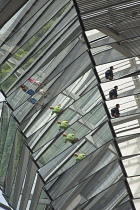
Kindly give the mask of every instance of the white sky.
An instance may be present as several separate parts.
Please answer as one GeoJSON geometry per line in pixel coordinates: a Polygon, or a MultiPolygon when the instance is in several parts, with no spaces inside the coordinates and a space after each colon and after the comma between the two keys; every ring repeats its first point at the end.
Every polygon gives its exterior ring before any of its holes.
{"type": "MultiPolygon", "coordinates": [[[[0,202],[8,206],[9,206],[7,202],[3,196],[1,190],[0,191],[0,202]]],[[[0,207],[0,210],[4,210],[4,209],[0,207]]],[[[11,207],[11,209],[12,209],[12,208],[11,207]]]]}
{"type": "Polygon", "coordinates": [[[0,102],[5,100],[5,99],[1,92],[0,93],[0,102]]]}

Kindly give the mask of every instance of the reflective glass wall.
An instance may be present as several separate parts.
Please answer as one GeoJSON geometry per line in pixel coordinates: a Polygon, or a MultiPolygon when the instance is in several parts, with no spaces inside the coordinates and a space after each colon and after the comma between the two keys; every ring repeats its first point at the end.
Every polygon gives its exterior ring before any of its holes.
{"type": "MultiPolygon", "coordinates": [[[[115,2],[100,1],[58,0],[54,1],[50,0],[31,1],[23,1],[23,5],[17,5],[17,10],[9,12],[13,17],[4,23],[0,33],[0,87],[5,99],[2,105],[0,148],[0,184],[9,205],[18,210],[51,209],[61,210],[72,209],[119,209],[138,209],[139,199],[139,112],[139,42],[139,32],[138,28],[139,14],[138,10],[139,6],[138,2],[119,1],[115,2]],[[110,111],[116,104],[120,105],[120,115],[117,119],[111,115],[110,111]],[[109,92],[114,86],[118,86],[117,98],[110,99],[109,92]],[[109,80],[105,77],[105,73],[108,69],[113,65],[113,79],[109,80]],[[135,34],[131,33],[135,27],[135,34]],[[131,41],[131,46],[127,44],[131,41]]],[[[9,9],[8,4],[5,8],[9,9]]]]}

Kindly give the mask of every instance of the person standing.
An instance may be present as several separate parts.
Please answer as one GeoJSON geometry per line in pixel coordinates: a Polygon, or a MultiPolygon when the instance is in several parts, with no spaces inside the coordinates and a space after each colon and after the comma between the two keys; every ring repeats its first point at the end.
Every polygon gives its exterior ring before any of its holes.
{"type": "Polygon", "coordinates": [[[112,117],[118,118],[120,116],[120,112],[119,111],[120,105],[118,104],[117,103],[115,107],[111,109],[111,113],[112,117]]]}
{"type": "Polygon", "coordinates": [[[41,96],[46,97],[47,96],[49,92],[45,91],[44,89],[40,89],[37,93],[40,95],[43,95],[41,96]]]}
{"type": "Polygon", "coordinates": [[[35,94],[35,91],[31,89],[30,89],[25,85],[23,84],[19,87],[21,87],[23,91],[32,96],[33,95],[35,94]]]}
{"type": "Polygon", "coordinates": [[[113,76],[114,76],[113,72],[114,68],[115,67],[111,66],[110,69],[105,72],[105,78],[111,80],[113,80],[113,76]]]}
{"type": "Polygon", "coordinates": [[[75,137],[76,134],[73,133],[69,134],[64,133],[62,134],[65,138],[65,142],[64,143],[68,142],[67,141],[71,143],[72,144],[74,144],[80,139],[76,138],[75,137]]]}
{"type": "Polygon", "coordinates": [[[39,81],[32,78],[29,78],[28,81],[32,83],[34,84],[32,85],[39,86],[44,86],[45,84],[39,81]]]}
{"type": "Polygon", "coordinates": [[[52,109],[52,111],[51,115],[55,114],[53,113],[58,114],[62,111],[61,106],[62,105],[58,105],[54,107],[52,106],[50,106],[50,109],[52,109]]]}
{"type": "Polygon", "coordinates": [[[41,106],[45,105],[43,104],[42,104],[38,101],[40,100],[38,100],[33,97],[32,97],[28,99],[29,102],[35,106],[36,112],[37,110],[36,105],[39,104],[41,106]]]}
{"type": "Polygon", "coordinates": [[[75,153],[73,154],[78,157],[76,157],[76,162],[78,162],[82,160],[84,157],[85,159],[86,153],[81,154],[75,153]]]}
{"type": "Polygon", "coordinates": [[[32,89],[28,89],[30,88],[23,84],[19,87],[21,87],[23,91],[32,96],[33,95],[36,93],[43,96],[44,97],[46,97],[49,92],[48,92],[43,89],[38,90],[40,91],[36,91],[32,89]]]}
{"type": "Polygon", "coordinates": [[[109,98],[112,99],[117,99],[118,93],[117,95],[118,86],[114,86],[114,89],[110,90],[109,93],[109,98]]]}
{"type": "Polygon", "coordinates": [[[63,129],[67,129],[69,126],[68,122],[70,121],[62,121],[62,122],[59,120],[56,122],[61,125],[60,126],[59,130],[63,129]]]}

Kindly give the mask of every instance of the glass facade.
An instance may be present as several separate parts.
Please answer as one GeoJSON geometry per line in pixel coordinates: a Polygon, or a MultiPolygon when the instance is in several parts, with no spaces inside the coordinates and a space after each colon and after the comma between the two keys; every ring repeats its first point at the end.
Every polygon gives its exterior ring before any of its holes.
{"type": "Polygon", "coordinates": [[[139,178],[140,174],[140,152],[139,148],[140,128],[140,104],[139,100],[140,84],[139,59],[140,35],[139,20],[140,3],[136,1],[120,0],[113,1],[99,0],[90,1],[82,0],[39,0],[23,0],[17,3],[13,0],[2,0],[0,7],[1,18],[0,23],[0,89],[5,98],[0,104],[1,113],[0,126],[0,185],[7,202],[13,208],[17,210],[82,210],[98,209],[105,210],[139,210],[140,196],[139,178]],[[112,117],[110,110],[117,104],[121,105],[119,109],[120,115],[112,117]],[[112,66],[113,68],[113,78],[107,78],[104,73],[112,66]],[[108,92],[118,86],[116,97],[111,98],[108,92]],[[60,112],[53,113],[52,109],[61,104],[60,112]],[[73,139],[67,139],[69,133],[73,139]]]}

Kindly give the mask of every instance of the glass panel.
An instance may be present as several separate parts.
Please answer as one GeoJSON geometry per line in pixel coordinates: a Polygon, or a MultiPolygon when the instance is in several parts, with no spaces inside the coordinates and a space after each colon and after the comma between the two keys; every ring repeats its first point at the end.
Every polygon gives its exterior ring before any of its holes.
{"type": "Polygon", "coordinates": [[[46,209],[46,205],[40,204],[38,204],[36,210],[45,210],[46,209]]]}
{"type": "MultiPolygon", "coordinates": [[[[14,156],[13,163],[11,163],[13,166],[12,171],[7,171],[7,176],[9,173],[11,181],[11,185],[15,184],[13,182],[16,175],[17,170],[19,162],[20,156],[21,156],[21,152],[23,147],[24,141],[25,143],[25,139],[24,137],[19,130],[17,130],[15,138],[14,149],[13,147],[14,151],[14,156]]],[[[8,190],[11,191],[10,188],[10,186],[8,186],[8,190]]]]}
{"type": "Polygon", "coordinates": [[[126,137],[126,141],[121,143],[119,143],[119,145],[121,152],[123,156],[127,156],[136,154],[140,154],[140,148],[139,150],[140,142],[140,138],[134,135],[130,136],[128,136],[126,137]],[[130,140],[127,140],[128,137],[130,140]],[[131,138],[133,139],[130,139],[131,138]]]}
{"type": "Polygon", "coordinates": [[[134,205],[136,209],[137,210],[139,210],[140,208],[140,199],[133,199],[134,205]]]}
{"type": "MultiPolygon", "coordinates": [[[[118,99],[115,99],[114,105],[112,102],[112,100],[111,100],[107,103],[109,111],[113,108],[114,108],[116,104],[120,104],[120,108],[119,109],[120,113],[120,117],[123,117],[138,113],[140,112],[139,108],[138,110],[138,106],[137,104],[134,96],[130,96],[123,98],[123,100],[122,102],[122,98],[118,99]]],[[[125,121],[116,126],[115,125],[115,129],[118,133],[118,130],[122,132],[124,129],[124,133],[125,131],[124,127],[132,125],[130,124],[127,125],[126,122],[128,121],[131,121],[131,118],[128,120],[127,119],[126,117],[126,121],[125,123],[125,121]],[[120,124],[122,124],[122,128],[121,126],[120,124]],[[118,129],[119,128],[121,129],[118,129]]]]}
{"type": "MultiPolygon", "coordinates": [[[[87,210],[91,208],[95,209],[97,208],[105,210],[106,209],[114,209],[114,207],[118,206],[118,205],[123,198],[124,200],[127,195],[127,191],[125,185],[126,184],[122,181],[119,181],[119,182],[113,185],[106,190],[96,196],[95,198],[91,199],[87,203],[83,203],[86,205],[83,205],[83,209],[87,210]],[[106,199],[103,199],[104,198],[106,199]]],[[[81,205],[80,207],[75,208],[76,210],[80,210],[81,205]]]]}
{"type": "MultiPolygon", "coordinates": [[[[53,72],[54,71],[56,72],[55,75],[53,73],[53,77],[46,82],[44,83],[49,83],[51,80],[52,79],[56,76],[68,66],[73,60],[74,59],[75,59],[83,52],[79,51],[81,52],[75,56],[77,57],[72,56],[66,64],[65,60],[68,53],[70,53],[70,56],[73,51],[74,54],[73,49],[74,45],[77,50],[77,40],[75,40],[71,43],[63,50],[54,58],[53,59],[53,63],[52,61],[45,65],[45,68],[43,67],[38,70],[37,74],[34,74],[33,77],[38,77],[37,81],[38,80],[43,81],[48,77],[50,77],[50,76],[53,72]],[[57,71],[55,71],[56,67],[57,69],[57,71]]],[[[41,50],[40,50],[31,58],[22,66],[21,67],[19,71],[19,69],[13,74],[4,82],[2,84],[3,90],[7,90],[13,82],[12,83],[12,79],[16,74],[16,79],[20,79],[19,78],[31,64],[35,61],[48,46],[48,42],[46,45],[41,48],[41,50]],[[19,74],[20,72],[20,76],[19,74]]],[[[25,85],[32,87],[29,81],[25,81],[25,85]]],[[[53,38],[51,41],[52,42],[53,38]]]]}
{"type": "MultiPolygon", "coordinates": [[[[39,159],[37,162],[38,163],[40,167],[44,165],[52,159],[54,158],[62,152],[64,151],[72,145],[68,143],[69,144],[64,144],[64,140],[63,137],[60,137],[57,141],[57,142],[52,144],[50,148],[48,148],[45,152],[39,159]]],[[[91,148],[91,144],[87,142],[87,147],[91,148]]]]}
{"type": "Polygon", "coordinates": [[[37,167],[35,163],[33,162],[31,158],[30,157],[28,164],[27,170],[25,176],[24,175],[24,180],[22,185],[22,189],[20,193],[21,193],[21,199],[18,203],[18,208],[16,209],[22,209],[20,208],[26,209],[26,208],[30,194],[32,193],[31,191],[34,187],[36,183],[36,175],[37,167]]]}
{"type": "Polygon", "coordinates": [[[120,205],[116,208],[114,209],[117,210],[127,210],[125,209],[129,210],[132,210],[133,209],[132,205],[130,201],[128,201],[120,205]]]}
{"type": "MultiPolygon", "coordinates": [[[[51,51],[53,51],[53,47],[56,48],[55,47],[57,46],[53,46],[52,48],[51,46],[50,49],[51,52],[49,52],[49,49],[47,53],[46,51],[47,51],[45,48],[45,53],[44,51],[37,60],[32,63],[32,65],[28,67],[28,72],[26,74],[26,79],[24,78],[21,79],[20,77],[20,83],[20,84],[24,83],[24,81],[31,77],[33,74],[33,72],[36,72],[40,70],[44,65],[52,60],[54,55],[53,56],[54,52],[51,51]],[[35,64],[35,62],[37,63],[36,66],[37,67],[33,69],[33,68],[35,64]],[[31,70],[32,68],[32,72],[31,74],[31,70]],[[44,54],[45,56],[45,57],[43,56],[44,54]],[[23,82],[21,82],[22,79],[23,82]]],[[[60,70],[59,70],[57,74],[56,75],[56,70],[55,72],[51,77],[52,77],[51,80],[52,79],[58,74],[60,70]]],[[[50,82],[50,76],[45,82],[48,83],[50,82]]],[[[60,51],[62,47],[64,48],[64,46],[61,45],[60,49],[58,50],[60,51]]],[[[57,45],[58,48],[58,44],[56,41],[56,43],[54,42],[55,45],[57,45]]],[[[64,36],[65,39],[67,34],[64,34],[65,38],[64,36]]],[[[73,69],[75,67],[69,67],[73,69]]],[[[57,55],[57,52],[54,53],[57,55]]],[[[79,63],[81,62],[78,62],[78,64],[79,63]]],[[[72,27],[74,27],[73,25],[72,27]]],[[[79,58],[77,59],[79,60],[79,58]]],[[[76,62],[78,61],[74,61],[76,62]]],[[[72,63],[71,64],[72,66],[72,63]]]]}
{"type": "MultiPolygon", "coordinates": [[[[88,59],[87,51],[86,53],[85,51],[85,53],[81,55],[78,59],[66,68],[65,69],[62,73],[61,71],[61,75],[59,75],[59,80],[56,78],[54,82],[50,81],[49,77],[47,78],[45,82],[48,84],[49,92],[50,92],[50,96],[48,96],[48,100],[51,100],[52,96],[51,96],[53,93],[53,97],[57,96],[59,94],[75,80],[74,78],[76,71],[79,75],[82,67],[82,62],[85,63],[83,62],[88,59]],[[83,59],[84,59],[85,59],[84,61],[83,59]],[[77,65],[77,69],[76,67],[77,65]],[[65,81],[64,79],[65,77],[65,81]]],[[[35,97],[37,97],[37,94],[35,94],[35,97]]],[[[54,78],[52,74],[52,79],[54,78]]],[[[27,111],[25,110],[26,112],[24,113],[27,113],[27,111]]],[[[54,76],[56,77],[56,75],[54,76]]],[[[44,88],[46,88],[45,86],[44,88]]],[[[26,94],[25,92],[24,94],[26,94]]],[[[55,75],[55,72],[54,73],[55,75]]],[[[45,103],[45,100],[44,101],[45,103]]]]}
{"type": "MultiPolygon", "coordinates": [[[[62,1],[61,1],[58,6],[58,8],[54,3],[50,5],[49,10],[46,10],[49,14],[53,7],[54,8],[53,13],[48,16],[49,18],[47,24],[43,26],[44,20],[43,22],[43,19],[41,24],[37,23],[36,21],[36,29],[40,29],[36,34],[35,36],[34,36],[26,43],[10,58],[9,62],[4,63],[1,67],[1,77],[0,75],[1,81],[11,70],[11,69],[15,67],[15,65],[11,64],[11,60],[12,58],[15,62],[12,63],[17,63],[17,61],[20,61],[32,48],[41,38],[57,20],[63,13],[69,5],[70,4],[64,5],[69,2],[68,1],[64,4],[62,1]]],[[[19,42],[23,35],[24,34],[28,31],[28,33],[32,35],[32,31],[30,28],[32,23],[32,27],[34,27],[34,24],[33,24],[37,18],[39,22],[41,20],[39,19],[44,17],[39,17],[42,10],[42,14],[45,13],[46,13],[45,10],[46,6],[43,6],[36,14],[36,15],[31,18],[27,23],[25,23],[23,28],[22,28],[18,31],[16,33],[7,43],[6,41],[6,47],[9,46],[17,45],[17,49],[19,48],[17,42],[19,42]],[[19,37],[18,38],[14,40],[15,37],[19,37]]],[[[33,57],[31,61],[31,59],[27,61],[26,65],[23,66],[23,69],[27,68],[35,59],[33,57]]],[[[14,80],[16,80],[16,76],[15,78],[13,77],[14,80]]],[[[6,84],[4,87],[5,90],[6,86],[6,84]]],[[[24,40],[23,43],[25,42],[24,40]]]]}
{"type": "MultiPolygon", "coordinates": [[[[97,103],[101,102],[101,95],[97,86],[95,87],[89,91],[87,92],[86,93],[86,94],[81,96],[80,99],[77,100],[74,104],[77,108],[82,109],[86,111],[91,107],[93,107],[97,105],[97,103]]],[[[85,86],[85,83],[84,84],[85,86]]]]}
{"type": "MultiPolygon", "coordinates": [[[[86,56],[84,56],[84,54],[78,58],[82,61],[76,60],[77,63],[76,64],[74,63],[67,68],[63,72],[61,76],[60,78],[59,76],[59,80],[57,79],[53,85],[51,83],[51,86],[49,90],[52,95],[53,93],[53,96],[55,96],[61,92],[75,80],[75,75],[77,71],[77,74],[81,74],[80,71],[81,73],[82,64],[81,62],[84,62],[83,58],[87,60],[88,56],[86,51],[86,56]],[[80,67],[76,65],[79,65],[80,62],[80,67]],[[78,67],[76,69],[76,66],[78,67]],[[65,81],[65,83],[63,82],[65,81]],[[65,77],[65,80],[64,79],[65,77]],[[69,79],[70,78],[72,79],[69,79]]],[[[18,120],[23,120],[26,115],[29,111],[30,107],[24,105],[24,111],[22,106],[22,111],[20,108],[20,110],[18,109],[14,112],[18,120]]],[[[38,99],[38,97],[36,93],[35,97],[38,99]]],[[[48,95],[48,99],[50,99],[51,101],[51,99],[48,95]]],[[[46,102],[45,98],[44,100],[41,100],[45,102],[46,102]]],[[[35,109],[33,112],[34,115],[35,111],[35,109]]],[[[29,102],[28,103],[29,105],[29,102]]]]}
{"type": "MultiPolygon", "coordinates": [[[[83,145],[81,149],[78,151],[81,153],[86,152],[86,154],[90,154],[90,153],[98,148],[104,144],[112,139],[112,134],[107,122],[100,127],[94,130],[96,131],[89,133],[89,130],[84,126],[82,126],[76,136],[76,137],[80,139],[84,139],[84,135],[86,140],[87,140],[85,145],[83,145]]],[[[72,144],[68,142],[65,145],[64,141],[65,141],[63,136],[62,135],[56,139],[53,140],[53,144],[51,144],[49,148],[49,145],[48,148],[44,145],[41,150],[34,154],[35,158],[40,166],[42,166],[53,158],[58,155],[65,150],[71,146],[72,144]],[[38,156],[42,156],[39,158],[38,160],[38,156]],[[42,153],[44,154],[41,154],[42,153]]],[[[72,128],[68,128],[67,133],[71,133],[74,131],[70,129],[72,128]]],[[[77,122],[73,124],[74,128],[76,128],[78,124],[78,122],[77,122]]],[[[81,142],[80,140],[79,143],[81,142]]],[[[79,125],[80,127],[80,124],[79,125]]]]}
{"type": "MultiPolygon", "coordinates": [[[[135,90],[135,87],[134,82],[132,77],[127,77],[129,78],[119,79],[119,81],[117,81],[117,84],[119,84],[118,91],[117,90],[118,96],[117,98],[126,96],[131,95],[133,94],[131,93],[135,93],[138,92],[138,89],[135,90]]],[[[109,91],[114,88],[114,87],[116,84],[116,79],[115,81],[111,81],[108,83],[104,83],[101,85],[104,93],[107,99],[111,99],[109,97],[109,91]]]]}
{"type": "MultiPolygon", "coordinates": [[[[7,62],[5,63],[2,65],[1,64],[0,71],[0,81],[2,81],[5,77],[12,69],[14,66],[15,68],[15,65],[11,65],[7,62]]],[[[6,87],[4,87],[4,92],[6,89],[6,87]]],[[[14,78],[15,80],[15,77],[14,78]]],[[[13,79],[13,81],[14,81],[14,80],[13,79]]]]}
{"type": "MultiPolygon", "coordinates": [[[[44,178],[47,177],[46,179],[53,179],[65,171],[72,166],[75,165],[77,168],[80,167],[86,166],[87,162],[89,162],[95,160],[95,162],[98,158],[98,164],[95,166],[97,167],[96,170],[94,168],[94,171],[99,170],[99,168],[102,168],[116,157],[115,150],[113,144],[109,144],[109,143],[102,147],[89,155],[88,155],[81,161],[77,163],[76,162],[76,158],[73,154],[74,154],[74,152],[77,152],[79,155],[80,153],[77,147],[74,151],[73,149],[66,150],[61,154],[47,164],[42,168],[41,168],[40,172],[44,178]],[[99,161],[99,157],[96,156],[100,155],[101,162],[99,161]],[[65,164],[62,165],[62,161],[63,163],[65,159],[65,164]],[[49,173],[54,174],[50,177],[49,173]],[[106,150],[106,151],[104,150],[104,153],[102,149],[107,149],[106,150]],[[56,172],[56,165],[58,170],[56,172]],[[47,173],[46,168],[47,166],[48,171],[47,173]],[[76,163],[76,165],[74,164],[76,163]],[[55,170],[55,174],[54,173],[55,170]],[[98,165],[99,164],[101,165],[98,165]]],[[[85,154],[86,152],[86,151],[83,147],[82,154],[84,150],[85,154]]],[[[86,148],[86,144],[84,144],[85,146],[86,148]]],[[[80,146],[79,144],[78,146],[80,146]]],[[[88,147],[87,149],[89,149],[88,147]]],[[[79,169],[80,171],[80,168],[79,169]]]]}
{"type": "Polygon", "coordinates": [[[49,205],[38,204],[37,207],[37,209],[35,210],[53,210],[53,208],[49,205]]]}
{"type": "MultiPolygon", "coordinates": [[[[45,107],[39,115],[39,117],[34,118],[30,118],[30,121],[28,122],[26,120],[26,124],[29,123],[30,123],[30,133],[31,131],[31,126],[34,128],[32,128],[35,133],[37,127],[42,127],[40,126],[49,120],[50,120],[50,110],[48,110],[50,105],[55,106],[58,104],[61,104],[63,110],[67,108],[66,107],[70,106],[71,102],[75,106],[77,107],[72,107],[72,109],[76,109],[77,111],[81,108],[86,111],[88,109],[92,106],[94,106],[101,101],[101,97],[98,89],[95,87],[96,88],[92,89],[81,98],[79,100],[79,95],[75,94],[73,96],[73,88],[70,93],[69,91],[65,97],[63,94],[59,94],[56,98],[45,107]],[[96,102],[93,105],[93,101],[92,98],[93,96],[96,102]],[[97,92],[96,96],[94,96],[94,92],[95,93],[97,92]],[[76,101],[73,103],[74,99],[76,101]],[[31,125],[31,121],[33,121],[32,123],[31,125]],[[45,112],[45,116],[44,114],[45,112]]],[[[26,135],[28,136],[27,132],[26,135]]]]}
{"type": "Polygon", "coordinates": [[[71,92],[75,94],[82,95],[84,94],[89,90],[96,85],[97,85],[97,80],[94,74],[94,73],[93,69],[91,69],[87,72],[84,75],[78,79],[65,90],[69,90],[67,91],[71,92]]]}
{"type": "MultiPolygon", "coordinates": [[[[101,209],[103,210],[108,209],[112,209],[127,195],[127,191],[125,185],[123,181],[120,181],[118,182],[105,190],[102,187],[102,192],[101,192],[89,200],[86,201],[86,194],[84,187],[82,192],[81,190],[81,194],[77,189],[77,198],[79,195],[80,199],[80,200],[76,202],[75,202],[76,204],[74,209],[82,209],[86,210],[91,209],[101,209]],[[81,204],[84,203],[84,206],[79,205],[77,204],[81,204]],[[84,192],[85,194],[83,194],[84,192]]],[[[64,195],[52,202],[53,207],[57,209],[61,207],[66,208],[71,204],[71,205],[74,204],[76,196],[73,195],[73,189],[68,193],[70,194],[69,196],[67,192],[64,195]]]]}
{"type": "Polygon", "coordinates": [[[28,202],[29,202],[31,198],[31,201],[30,210],[35,209],[36,209],[36,207],[38,203],[43,204],[50,204],[51,201],[50,200],[46,192],[42,189],[44,185],[44,183],[40,176],[36,175],[38,176],[37,179],[36,185],[34,189],[32,188],[31,194],[32,194],[32,196],[30,195],[28,202]]]}
{"type": "MultiPolygon", "coordinates": [[[[23,103],[27,101],[27,100],[30,96],[30,95],[26,93],[18,86],[17,90],[10,95],[8,99],[7,97],[7,100],[10,104],[11,102],[11,105],[13,108],[18,110],[18,107],[23,104],[23,103]]],[[[56,76],[53,80],[48,83],[47,84],[45,87],[42,88],[47,91],[48,89],[54,82],[57,78],[56,76]]],[[[28,86],[30,90],[31,89],[35,91],[37,90],[37,86],[34,86],[30,84],[29,83],[28,81],[27,88],[28,86]]],[[[40,95],[36,93],[34,93],[33,97],[37,98],[37,99],[41,98],[41,95],[40,95]]],[[[60,76],[59,74],[58,76],[60,76]]]]}
{"type": "Polygon", "coordinates": [[[5,142],[5,144],[3,148],[2,157],[0,167],[0,177],[3,178],[5,177],[9,161],[11,152],[12,150],[13,144],[15,137],[16,132],[18,124],[12,116],[11,115],[9,123],[6,137],[5,142]]]}
{"type": "Polygon", "coordinates": [[[11,112],[9,108],[6,103],[3,103],[2,111],[1,116],[1,128],[0,143],[0,158],[1,160],[3,150],[5,143],[5,141],[7,133],[7,129],[9,121],[10,116],[10,112],[11,112]]]}
{"type": "MultiPolygon", "coordinates": [[[[84,116],[77,122],[74,121],[77,121],[81,114],[81,117],[83,113],[78,110],[74,112],[68,108],[61,114],[61,118],[59,117],[60,121],[61,119],[65,119],[68,120],[70,125],[72,125],[65,131],[68,133],[78,133],[77,137],[80,138],[84,135],[89,131],[95,129],[96,125],[97,127],[99,122],[100,124],[104,119],[105,121],[105,114],[106,114],[103,106],[100,103],[100,105],[95,108],[94,108],[88,113],[84,116]],[[80,114],[78,113],[79,111],[80,113],[80,114]],[[82,133],[81,134],[81,135],[78,134],[82,133]]],[[[55,123],[56,124],[52,124],[52,125],[47,131],[43,137],[43,138],[39,140],[39,144],[35,147],[35,150],[39,149],[39,147],[43,146],[43,144],[54,138],[56,135],[60,134],[58,130],[59,128],[59,126],[55,123]],[[47,135],[47,139],[46,137],[47,135]]]]}
{"type": "MultiPolygon", "coordinates": [[[[89,106],[83,107],[83,112],[83,113],[82,112],[82,110],[79,109],[79,107],[75,107],[77,104],[78,106],[78,102],[79,100],[79,103],[81,106],[84,102],[85,104],[86,97],[88,97],[88,95],[92,96],[92,90],[90,91],[84,96],[82,97],[84,97],[83,100],[80,99],[79,98],[77,102],[73,103],[72,109],[71,111],[70,109],[69,111],[72,113],[73,112],[72,110],[74,110],[75,110],[75,112],[80,112],[80,114],[83,114],[84,114],[84,109],[85,111],[91,106],[89,103],[89,106]]],[[[55,106],[56,104],[61,103],[62,105],[62,109],[64,109],[71,103],[67,104],[67,100],[65,105],[64,100],[65,99],[61,99],[62,94],[61,96],[60,94],[60,96],[58,96],[53,104],[50,103],[52,102],[50,102],[49,106],[50,104],[52,105],[55,106]],[[55,105],[53,105],[54,103],[55,105]]],[[[48,110],[44,110],[40,113],[39,118],[40,116],[41,115],[43,117],[45,117],[45,120],[47,117],[48,121],[50,117],[48,119],[47,116],[49,115],[50,115],[50,110],[46,109],[48,110]],[[44,115],[44,113],[48,115],[46,116],[47,115],[44,115]],[[47,113],[46,111],[47,111],[48,111],[47,113]]],[[[38,119],[38,120],[35,125],[35,121],[34,123],[34,132],[36,127],[38,128],[38,123],[39,125],[41,124],[41,120],[43,121],[43,119],[38,119]]],[[[64,115],[65,119],[66,118],[66,114],[67,116],[69,112],[67,112],[67,110],[66,110],[63,115],[64,115]]],[[[92,97],[91,100],[92,102],[92,97]]],[[[71,102],[72,104],[72,99],[71,102]]]]}
{"type": "Polygon", "coordinates": [[[91,110],[90,109],[90,113],[86,114],[87,115],[82,118],[83,122],[89,121],[87,122],[90,123],[94,125],[95,126],[102,122],[106,119],[107,119],[106,112],[104,108],[103,104],[101,104],[95,108],[91,110]]]}
{"type": "Polygon", "coordinates": [[[127,178],[129,186],[130,186],[131,191],[134,198],[139,198],[140,196],[140,176],[135,177],[127,178]]]}
{"type": "Polygon", "coordinates": [[[92,135],[91,134],[92,139],[90,139],[92,142],[97,148],[101,146],[112,139],[113,139],[112,133],[109,125],[107,121],[106,123],[103,123],[105,124],[99,126],[99,129],[98,127],[96,131],[95,129],[95,133],[94,131],[92,135]]]}
{"type": "MultiPolygon", "coordinates": [[[[114,66],[114,71],[113,69],[114,74],[114,78],[117,79],[127,75],[132,73],[130,72],[133,72],[137,69],[130,69],[131,65],[130,63],[131,59],[118,59],[114,62],[110,62],[97,66],[97,70],[101,80],[105,82],[108,82],[107,81],[107,79],[105,79],[105,71],[107,71],[108,70],[110,66],[114,66]]],[[[115,57],[117,58],[118,52],[115,57]]],[[[110,51],[105,52],[108,54],[109,52],[110,51]]],[[[107,83],[106,83],[108,88],[109,87],[107,83]]],[[[111,83],[109,82],[111,84],[113,84],[111,80],[111,83]]],[[[114,84],[113,86],[115,86],[114,84]]]]}
{"type": "Polygon", "coordinates": [[[24,187],[26,177],[27,179],[26,175],[26,171],[28,167],[28,163],[30,155],[31,155],[27,147],[23,144],[21,155],[20,157],[18,166],[15,176],[13,183],[11,192],[10,194],[9,203],[16,209],[18,201],[19,201],[20,204],[21,197],[20,193],[23,193],[23,190],[22,190],[24,187]]]}
{"type": "Polygon", "coordinates": [[[140,175],[140,155],[138,155],[138,156],[129,158],[124,160],[123,161],[124,166],[128,176],[133,176],[140,175]]]}
{"type": "Polygon", "coordinates": [[[40,196],[40,199],[47,198],[48,200],[48,197],[45,191],[43,189],[40,196]]]}
{"type": "Polygon", "coordinates": [[[75,195],[75,197],[80,193],[84,198],[89,199],[116,182],[123,176],[122,172],[118,162],[116,161],[115,161],[104,167],[100,170],[98,172],[94,173],[95,164],[94,160],[93,163],[89,164],[86,165],[86,171],[85,168],[82,168],[76,172],[76,167],[73,167],[57,178],[57,179],[49,189],[48,191],[54,200],[62,194],[64,194],[68,191],[73,188],[73,192],[75,195]],[[74,178],[71,177],[71,173],[72,174],[74,178]],[[101,175],[104,174],[104,177],[101,175]],[[92,174],[91,176],[91,172],[92,170],[92,174]],[[98,179],[98,184],[97,182],[98,179]]]}

